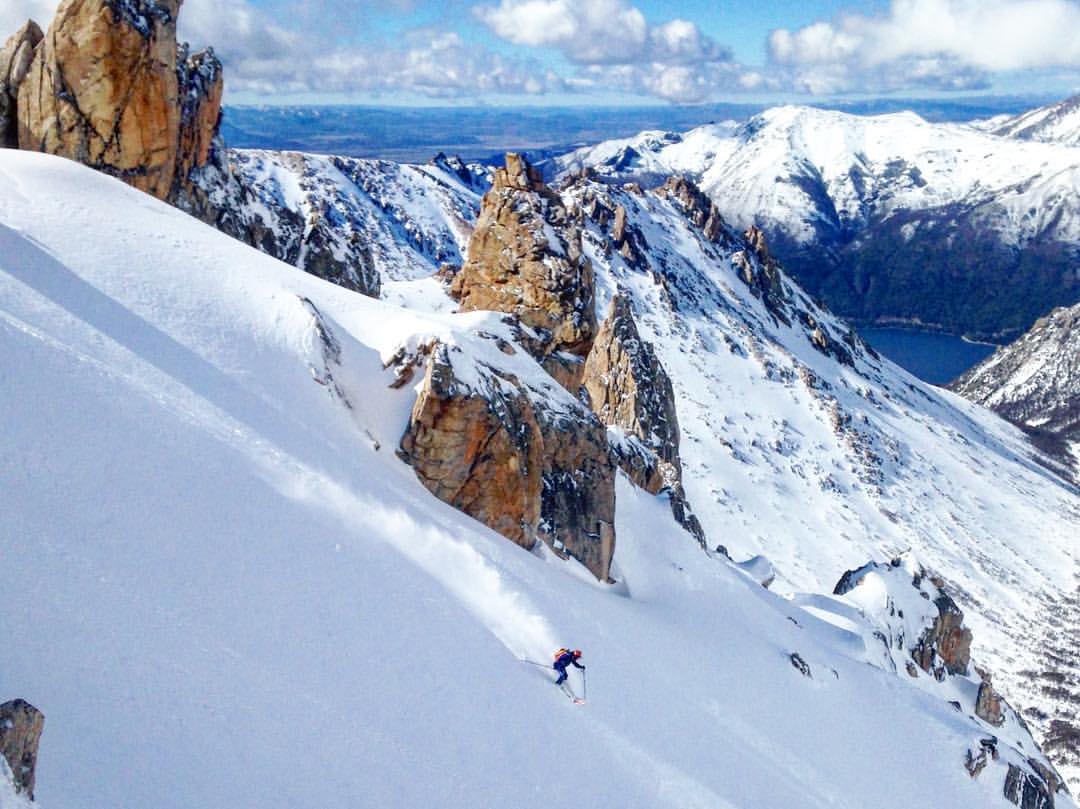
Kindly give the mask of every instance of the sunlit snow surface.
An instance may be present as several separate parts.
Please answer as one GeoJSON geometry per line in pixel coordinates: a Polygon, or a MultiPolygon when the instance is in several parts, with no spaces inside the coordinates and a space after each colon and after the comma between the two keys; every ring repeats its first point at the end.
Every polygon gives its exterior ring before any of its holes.
{"type": "MultiPolygon", "coordinates": [[[[665,504],[619,482],[615,586],[599,585],[577,565],[523,551],[432,498],[393,454],[414,398],[381,365],[398,346],[435,334],[480,357],[489,345],[477,333],[501,328],[495,315],[415,314],[344,291],[278,263],[113,180],[53,157],[6,151],[0,153],[0,480],[4,495],[5,643],[0,694],[27,698],[47,714],[37,779],[41,807],[165,807],[548,806],[569,794],[579,805],[623,807],[1006,807],[1000,789],[1009,752],[972,782],[962,765],[965,751],[994,730],[949,707],[944,694],[879,667],[852,605],[775,596],[723,560],[707,556],[671,520],[665,504]],[[588,705],[574,706],[520,655],[542,663],[563,643],[586,650],[588,705]],[[809,663],[814,677],[804,678],[788,660],[795,651],[809,663]],[[329,356],[321,335],[328,331],[340,346],[340,364],[329,356]]],[[[924,387],[890,366],[862,368],[874,381],[845,370],[834,394],[847,409],[899,443],[880,497],[862,489],[819,401],[778,371],[795,361],[837,374],[800,334],[784,334],[730,274],[703,268],[732,306],[668,322],[657,307],[641,318],[676,383],[690,497],[713,542],[725,542],[738,559],[765,550],[783,578],[774,588],[827,590],[844,569],[908,546],[960,586],[980,656],[1021,667],[1020,617],[1036,620],[1041,596],[1067,587],[1075,570],[1077,499],[1025,459],[1021,435],[974,407],[924,387]],[[822,489],[812,463],[835,475],[840,492],[822,489]],[[726,329],[749,353],[733,353],[723,338],[726,329]]],[[[597,260],[604,297],[620,279],[641,307],[656,290],[597,260]]],[[[672,240],[694,264],[694,237],[671,217],[672,240]]],[[[519,353],[516,372],[541,374],[519,353]]]]}

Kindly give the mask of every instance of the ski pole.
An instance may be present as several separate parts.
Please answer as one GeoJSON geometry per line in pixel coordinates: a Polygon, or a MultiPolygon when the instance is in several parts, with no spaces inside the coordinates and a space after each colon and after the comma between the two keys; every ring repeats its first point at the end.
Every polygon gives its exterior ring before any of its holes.
{"type": "Polygon", "coordinates": [[[523,658],[519,658],[519,661],[547,669],[549,667],[545,664],[523,658]]]}
{"type": "Polygon", "coordinates": [[[583,669],[582,672],[583,687],[582,692],[582,699],[584,702],[587,698],[587,681],[586,677],[587,671],[583,669]]]}

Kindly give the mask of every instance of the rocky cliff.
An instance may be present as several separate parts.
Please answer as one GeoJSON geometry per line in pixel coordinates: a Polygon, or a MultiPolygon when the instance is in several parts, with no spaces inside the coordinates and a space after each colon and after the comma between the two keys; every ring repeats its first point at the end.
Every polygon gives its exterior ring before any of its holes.
{"type": "Polygon", "coordinates": [[[178,170],[181,121],[177,67],[176,20],[181,0],[133,0],[121,3],[108,0],[63,0],[19,90],[18,119],[19,147],[67,157],[118,177],[161,199],[169,198],[178,170]]]}
{"type": "Polygon", "coordinates": [[[635,322],[629,297],[623,294],[615,294],[584,365],[582,387],[584,397],[601,422],[608,426],[612,453],[616,463],[636,485],[653,494],[667,490],[676,519],[704,545],[706,536],[685,498],[679,449],[680,435],[672,385],[651,344],[641,338],[635,322]]]}
{"type": "Polygon", "coordinates": [[[493,338],[497,353],[488,352],[494,362],[474,362],[458,348],[439,343],[424,348],[419,354],[426,355],[424,376],[399,452],[412,465],[419,479],[432,493],[528,550],[540,540],[558,553],[576,558],[602,582],[608,579],[615,542],[614,520],[615,504],[614,467],[610,459],[604,426],[582,405],[557,386],[504,338],[493,338]],[[516,362],[498,361],[498,355],[516,358],[516,362]]]}

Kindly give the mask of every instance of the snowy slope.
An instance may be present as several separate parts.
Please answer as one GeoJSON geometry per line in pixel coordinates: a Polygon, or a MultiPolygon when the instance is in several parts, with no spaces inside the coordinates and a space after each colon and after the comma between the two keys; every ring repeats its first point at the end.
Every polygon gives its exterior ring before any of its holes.
{"type": "Polygon", "coordinates": [[[1028,140],[1059,143],[1074,146],[1080,146],[1080,96],[1075,96],[1060,102],[1032,110],[995,123],[992,130],[995,134],[1006,137],[1028,140]]]}
{"type": "Polygon", "coordinates": [[[1020,333],[1052,306],[1076,302],[1072,280],[1080,239],[1080,153],[1067,146],[1001,138],[961,125],[928,123],[911,112],[870,117],[802,107],[779,107],[763,112],[741,126],[709,125],[680,135],[651,133],[582,149],[556,159],[547,169],[550,176],[562,176],[588,166],[609,180],[652,180],[667,174],[682,174],[696,181],[736,228],[757,224],[766,231],[775,250],[802,285],[841,314],[862,321],[903,321],[935,325],[968,334],[1020,333]],[[1002,300],[999,291],[1006,279],[1023,303],[1002,300]]]}
{"type": "MultiPolygon", "coordinates": [[[[1080,497],[1030,459],[1034,451],[1017,430],[957,397],[923,383],[857,344],[850,346],[854,364],[844,365],[816,350],[805,327],[781,323],[731,270],[737,241],[711,245],[664,199],[619,188],[582,184],[568,190],[588,209],[591,194],[612,210],[621,204],[649,247],[649,268],[634,267],[608,246],[604,228],[591,223],[585,245],[608,296],[616,284],[634,296],[642,336],[653,341],[675,388],[682,443],[684,482],[690,502],[713,544],[723,543],[739,558],[763,553],[777,566],[779,589],[831,590],[837,572],[909,549],[959,587],[961,603],[975,629],[975,644],[1013,700],[1029,708],[1028,718],[1046,730],[1048,718],[1069,719],[1075,727],[1080,682],[1071,668],[1063,676],[1058,659],[1075,660],[1080,617],[1070,605],[1080,580],[1080,497]],[[1052,616],[1063,625],[1043,630],[1030,616],[1052,616]]],[[[792,308],[802,308],[839,341],[848,327],[814,305],[787,281],[792,308]]]]}
{"type": "Polygon", "coordinates": [[[229,154],[234,173],[247,194],[242,203],[242,215],[268,223],[278,244],[289,241],[289,221],[297,215],[301,221],[328,220],[337,239],[336,252],[345,256],[367,250],[384,283],[413,280],[430,274],[430,267],[445,263],[460,264],[486,179],[477,167],[467,167],[443,156],[427,165],[407,165],[384,161],[253,150],[231,150],[229,154]]]}
{"type": "MultiPolygon", "coordinates": [[[[343,291],[268,258],[120,184],[73,164],[39,155],[0,151],[0,426],[5,516],[0,552],[7,565],[4,624],[17,629],[5,648],[0,688],[40,705],[48,717],[38,772],[38,799],[44,807],[549,806],[554,786],[589,806],[1008,807],[1001,790],[1005,767],[1031,754],[1015,727],[1004,734],[1001,757],[974,781],[962,767],[964,753],[991,731],[936,694],[871,664],[851,609],[828,621],[768,592],[733,567],[703,554],[672,522],[663,504],[620,483],[617,519],[620,587],[604,587],[566,562],[528,554],[431,498],[392,454],[411,405],[411,392],[389,390],[381,361],[403,340],[434,333],[481,357],[501,324],[491,315],[420,316],[343,291]],[[542,661],[562,642],[586,649],[589,705],[574,707],[519,655],[542,661]],[[788,659],[797,650],[814,674],[804,678],[788,659]]],[[[1010,506],[1031,500],[1051,514],[1063,501],[1022,463],[1000,460],[1024,495],[1008,495],[1010,506]]]]}
{"type": "Polygon", "coordinates": [[[1080,304],[1074,307],[1057,309],[1041,319],[1020,339],[1002,348],[957,380],[952,387],[960,394],[999,413],[1013,422],[1030,429],[1037,439],[1064,462],[1076,479],[1080,462],[1080,304]]]}

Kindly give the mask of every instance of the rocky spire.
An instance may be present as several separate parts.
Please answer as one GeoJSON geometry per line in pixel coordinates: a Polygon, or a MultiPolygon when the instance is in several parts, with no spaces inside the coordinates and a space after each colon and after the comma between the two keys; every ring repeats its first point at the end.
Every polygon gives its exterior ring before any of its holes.
{"type": "Polygon", "coordinates": [[[590,406],[603,424],[619,429],[611,436],[612,454],[616,463],[634,483],[653,494],[668,489],[675,518],[704,545],[704,532],[688,505],[682,487],[682,472],[679,451],[680,438],[673,387],[651,344],[641,338],[633,314],[629,298],[618,293],[613,299],[585,363],[582,386],[590,406]]]}
{"type": "Polygon", "coordinates": [[[545,186],[538,171],[521,156],[511,153],[506,156],[506,165],[496,171],[493,187],[485,196],[468,249],[465,264],[454,280],[451,292],[460,302],[461,311],[488,310],[513,314],[525,325],[541,334],[540,352],[545,356],[560,351],[584,357],[591,346],[596,326],[593,271],[589,260],[583,255],[580,224],[558,195],[545,186]]]}

